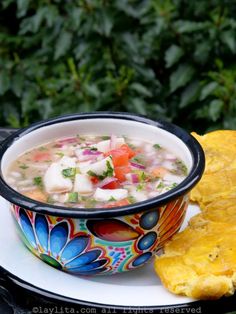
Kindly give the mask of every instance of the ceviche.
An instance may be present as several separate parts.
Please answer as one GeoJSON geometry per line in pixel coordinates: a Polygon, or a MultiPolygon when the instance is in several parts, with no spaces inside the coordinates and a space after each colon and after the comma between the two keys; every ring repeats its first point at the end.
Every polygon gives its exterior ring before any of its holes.
{"type": "Polygon", "coordinates": [[[37,201],[66,207],[93,208],[123,206],[153,198],[174,188],[187,176],[188,171],[184,162],[168,150],[157,143],[152,143],[134,138],[122,136],[100,136],[90,135],[82,136],[78,135],[67,138],[60,138],[25,152],[12,163],[7,174],[7,182],[13,189],[26,196],[37,201]]]}

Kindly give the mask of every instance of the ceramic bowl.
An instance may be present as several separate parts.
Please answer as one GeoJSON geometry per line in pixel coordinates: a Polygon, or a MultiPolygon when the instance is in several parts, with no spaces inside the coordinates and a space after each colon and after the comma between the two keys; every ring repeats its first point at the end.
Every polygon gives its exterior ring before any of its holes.
{"type": "Polygon", "coordinates": [[[124,113],[99,112],[95,113],[69,115],[37,123],[29,127],[16,132],[0,145],[1,172],[0,177],[0,193],[9,203],[13,216],[22,239],[31,252],[50,265],[56,268],[72,274],[81,275],[114,274],[134,269],[141,266],[150,261],[152,257],[180,228],[184,218],[188,204],[188,193],[201,178],[204,168],[204,154],[198,142],[190,135],[182,129],[172,124],[161,121],[154,121],[135,115],[124,113]],[[157,197],[123,207],[86,209],[78,208],[74,209],[42,203],[28,198],[13,190],[5,181],[7,169],[17,156],[29,149],[59,137],[71,136],[75,134],[125,135],[159,143],[169,149],[183,160],[189,170],[188,176],[175,188],[157,197]]]}

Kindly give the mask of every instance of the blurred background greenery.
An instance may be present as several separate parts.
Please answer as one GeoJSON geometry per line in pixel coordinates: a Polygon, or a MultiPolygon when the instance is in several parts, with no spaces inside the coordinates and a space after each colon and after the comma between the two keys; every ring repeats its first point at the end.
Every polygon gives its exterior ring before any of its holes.
{"type": "Polygon", "coordinates": [[[4,126],[21,127],[38,120],[72,112],[83,112],[103,110],[126,111],[147,115],[151,118],[163,118],[179,125],[190,131],[194,130],[201,132],[218,128],[236,129],[236,0],[200,0],[196,1],[180,0],[0,0],[0,125],[4,126]]]}

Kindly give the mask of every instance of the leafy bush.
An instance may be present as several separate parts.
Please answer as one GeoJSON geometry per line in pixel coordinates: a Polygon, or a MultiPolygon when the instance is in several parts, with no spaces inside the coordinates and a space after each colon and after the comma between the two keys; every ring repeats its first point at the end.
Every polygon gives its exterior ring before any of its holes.
{"type": "Polygon", "coordinates": [[[236,44],[236,1],[227,0],[200,0],[196,1],[180,0],[14,0],[0,0],[0,123],[16,127],[23,126],[35,121],[71,112],[79,112],[100,110],[129,111],[147,115],[152,118],[163,118],[176,123],[189,130],[203,131],[216,128],[236,128],[236,70],[235,66],[236,44]]]}

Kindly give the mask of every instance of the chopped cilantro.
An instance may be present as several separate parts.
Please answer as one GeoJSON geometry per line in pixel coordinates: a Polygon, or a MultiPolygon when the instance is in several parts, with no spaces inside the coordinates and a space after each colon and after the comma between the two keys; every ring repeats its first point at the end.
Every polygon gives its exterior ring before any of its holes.
{"type": "Polygon", "coordinates": [[[185,176],[187,176],[188,172],[188,170],[186,166],[181,160],[177,159],[175,162],[176,165],[178,170],[182,172],[181,173],[185,176]]]}
{"type": "Polygon", "coordinates": [[[141,184],[141,183],[137,185],[136,190],[138,191],[142,191],[144,188],[144,184],[141,184]]]}
{"type": "Polygon", "coordinates": [[[148,177],[145,172],[142,171],[141,176],[140,174],[140,179],[143,181],[145,181],[148,177]]]}
{"type": "Polygon", "coordinates": [[[171,189],[175,188],[178,184],[175,182],[170,186],[170,190],[171,189]]]}
{"type": "Polygon", "coordinates": [[[104,140],[109,140],[110,138],[110,136],[101,136],[101,139],[104,140]]]}
{"type": "Polygon", "coordinates": [[[68,202],[71,203],[77,203],[78,201],[78,192],[72,192],[68,194],[68,202]]]}
{"type": "Polygon", "coordinates": [[[145,165],[145,156],[143,154],[139,154],[137,155],[130,160],[137,163],[138,163],[142,165],[145,165]]]}
{"type": "Polygon", "coordinates": [[[86,138],[83,137],[78,134],[75,136],[80,139],[82,142],[86,141],[86,138]]]}
{"type": "Polygon", "coordinates": [[[30,168],[25,164],[23,164],[19,166],[21,169],[25,169],[23,170],[30,168]]]}
{"type": "Polygon", "coordinates": [[[162,148],[161,147],[159,144],[154,144],[153,147],[158,150],[162,148]]]}
{"type": "Polygon", "coordinates": [[[52,204],[56,203],[55,202],[55,200],[51,197],[53,196],[48,196],[47,201],[47,203],[52,204]]]}
{"type": "Polygon", "coordinates": [[[85,204],[85,208],[93,208],[97,203],[97,201],[93,198],[89,198],[91,199],[85,199],[86,203],[85,204]]]}
{"type": "Polygon", "coordinates": [[[57,155],[61,157],[65,156],[64,155],[64,153],[60,152],[56,152],[56,156],[57,155]]]}
{"type": "Polygon", "coordinates": [[[101,180],[102,180],[107,177],[112,177],[114,173],[114,170],[109,161],[108,159],[106,162],[107,170],[105,171],[100,175],[99,175],[92,171],[91,170],[87,171],[87,174],[90,176],[95,177],[101,180]]]}
{"type": "Polygon", "coordinates": [[[43,184],[42,177],[40,176],[35,177],[33,179],[34,185],[41,187],[43,186],[43,184]]]}
{"type": "Polygon", "coordinates": [[[116,201],[116,200],[112,195],[109,200],[110,201],[116,201]]]}
{"type": "Polygon", "coordinates": [[[80,148],[83,149],[88,149],[92,151],[97,151],[97,148],[96,147],[84,146],[80,148]]]}
{"type": "Polygon", "coordinates": [[[112,177],[114,172],[113,169],[113,167],[112,167],[110,162],[107,160],[106,162],[107,170],[108,171],[104,172],[105,177],[112,177]]]}
{"type": "Polygon", "coordinates": [[[65,168],[67,169],[63,169],[62,172],[63,176],[67,178],[73,178],[75,176],[76,172],[76,168],[65,168]]]}
{"type": "Polygon", "coordinates": [[[44,151],[48,150],[46,147],[42,146],[43,147],[39,147],[38,150],[40,151],[44,151]]]}
{"type": "Polygon", "coordinates": [[[160,182],[157,187],[157,189],[161,189],[165,187],[165,184],[162,182],[160,182]]]}
{"type": "Polygon", "coordinates": [[[100,179],[102,179],[102,176],[98,175],[94,172],[92,170],[88,170],[90,171],[87,171],[87,173],[89,176],[96,177],[100,179]]]}
{"type": "Polygon", "coordinates": [[[130,203],[132,204],[136,202],[136,199],[132,196],[128,196],[127,198],[130,203]]]}

